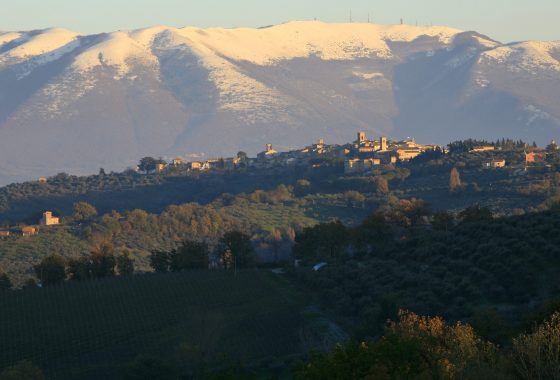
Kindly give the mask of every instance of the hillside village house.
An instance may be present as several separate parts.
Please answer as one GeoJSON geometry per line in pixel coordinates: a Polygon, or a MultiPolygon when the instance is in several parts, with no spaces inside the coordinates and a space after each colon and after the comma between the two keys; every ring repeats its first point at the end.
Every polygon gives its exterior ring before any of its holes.
{"type": "Polygon", "coordinates": [[[490,146],[481,146],[475,147],[469,152],[487,152],[494,151],[496,147],[488,145],[490,146]]]}
{"type": "Polygon", "coordinates": [[[381,159],[377,158],[367,159],[361,159],[357,158],[353,159],[345,160],[344,165],[344,171],[346,174],[366,171],[371,169],[375,166],[381,165],[381,159]]]}
{"type": "Polygon", "coordinates": [[[494,159],[490,161],[484,163],[484,167],[489,168],[502,168],[506,166],[506,162],[505,159],[494,159]]]}
{"type": "Polygon", "coordinates": [[[56,225],[60,224],[60,219],[59,217],[55,217],[53,216],[51,211],[47,211],[43,213],[43,215],[40,224],[46,226],[56,225]]]}
{"type": "Polygon", "coordinates": [[[203,165],[203,163],[198,161],[194,161],[189,163],[189,168],[192,170],[201,170],[203,165]]]}
{"type": "Polygon", "coordinates": [[[325,140],[321,138],[318,142],[306,147],[301,150],[294,152],[290,152],[292,153],[290,158],[297,158],[292,156],[294,155],[292,154],[296,153],[309,155],[310,154],[320,155],[325,154],[328,152],[328,147],[325,143],[325,140]]]}
{"type": "Polygon", "coordinates": [[[38,180],[39,183],[47,183],[48,179],[47,181],[47,177],[40,177],[38,180]]]}
{"type": "Polygon", "coordinates": [[[36,235],[38,234],[38,229],[37,227],[29,226],[24,226],[26,227],[22,227],[21,230],[22,236],[26,237],[36,235]]]}
{"type": "Polygon", "coordinates": [[[257,155],[257,158],[262,160],[263,159],[268,159],[278,154],[279,153],[275,150],[273,148],[272,144],[268,143],[267,143],[265,147],[265,151],[262,152],[257,155]]]}
{"type": "Polygon", "coordinates": [[[9,237],[11,233],[10,230],[5,229],[1,229],[0,232],[0,238],[7,237],[9,237]]]}
{"type": "Polygon", "coordinates": [[[156,169],[155,167],[156,172],[160,173],[164,171],[165,170],[167,165],[163,162],[160,162],[156,163],[156,169]]]}
{"type": "Polygon", "coordinates": [[[184,162],[182,158],[180,157],[176,157],[172,160],[172,164],[175,168],[176,167],[182,166],[184,162]]]}
{"type": "Polygon", "coordinates": [[[205,170],[213,169],[218,168],[223,168],[224,166],[224,160],[222,159],[209,159],[202,164],[202,169],[205,170]]]}
{"type": "Polygon", "coordinates": [[[407,161],[412,159],[416,157],[422,153],[423,151],[422,149],[415,147],[416,148],[401,149],[397,149],[396,152],[398,156],[398,158],[402,161],[407,161]]]}
{"type": "Polygon", "coordinates": [[[546,154],[543,152],[526,152],[525,155],[525,163],[527,164],[544,163],[546,159],[546,154]]]}

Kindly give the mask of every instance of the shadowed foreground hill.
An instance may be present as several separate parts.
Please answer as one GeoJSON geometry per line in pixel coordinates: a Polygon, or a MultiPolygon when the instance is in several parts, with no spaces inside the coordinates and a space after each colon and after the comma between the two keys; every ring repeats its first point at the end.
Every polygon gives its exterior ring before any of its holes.
{"type": "Polygon", "coordinates": [[[268,273],[254,270],[238,272],[236,276],[229,272],[188,272],[176,274],[135,276],[128,278],[66,284],[58,287],[11,292],[0,295],[0,368],[9,366],[23,359],[29,359],[44,370],[49,379],[106,379],[121,378],[123,369],[141,355],[157,358],[173,366],[179,364],[186,373],[199,373],[204,366],[214,369],[238,361],[249,367],[273,369],[289,367],[293,356],[303,352],[301,336],[306,334],[306,321],[302,313],[303,298],[282,280],[268,273]]]}

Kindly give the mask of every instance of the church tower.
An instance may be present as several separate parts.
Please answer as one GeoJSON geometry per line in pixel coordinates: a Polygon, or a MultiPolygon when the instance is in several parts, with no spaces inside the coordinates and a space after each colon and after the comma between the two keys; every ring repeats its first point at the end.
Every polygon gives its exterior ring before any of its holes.
{"type": "Polygon", "coordinates": [[[362,143],[366,141],[366,135],[364,131],[360,131],[357,135],[357,143],[361,144],[362,143]]]}
{"type": "Polygon", "coordinates": [[[387,137],[385,136],[381,136],[380,141],[380,150],[382,151],[386,151],[388,148],[388,144],[387,137]]]}

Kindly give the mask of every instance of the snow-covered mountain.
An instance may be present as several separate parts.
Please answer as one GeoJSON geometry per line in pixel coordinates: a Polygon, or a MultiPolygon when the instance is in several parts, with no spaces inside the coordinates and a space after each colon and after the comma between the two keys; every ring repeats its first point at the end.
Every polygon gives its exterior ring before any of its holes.
{"type": "Polygon", "coordinates": [[[415,136],[421,141],[443,143],[463,137],[496,138],[505,136],[543,143],[559,134],[560,124],[560,42],[524,42],[505,45],[477,33],[442,27],[389,26],[369,24],[330,24],[315,22],[294,22],[258,29],[188,28],[157,27],[95,35],[83,35],[59,28],[22,32],[0,32],[0,183],[61,172],[90,173],[100,169],[120,169],[134,164],[142,155],[204,157],[235,154],[240,149],[254,155],[269,141],[281,150],[300,146],[322,137],[331,142],[349,142],[358,130],[395,137],[415,136]]]}

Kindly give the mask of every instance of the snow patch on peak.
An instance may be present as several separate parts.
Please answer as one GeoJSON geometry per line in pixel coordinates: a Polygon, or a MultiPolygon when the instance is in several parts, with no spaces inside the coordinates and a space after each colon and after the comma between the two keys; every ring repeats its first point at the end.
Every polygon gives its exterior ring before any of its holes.
{"type": "MultiPolygon", "coordinates": [[[[185,34],[185,30],[167,30],[162,38],[158,42],[158,49],[185,50],[196,55],[199,59],[199,64],[208,70],[210,79],[219,91],[219,102],[221,110],[236,112],[243,121],[248,124],[254,124],[260,122],[269,122],[279,117],[288,106],[289,102],[280,92],[245,74],[243,70],[231,59],[223,55],[221,51],[216,51],[215,46],[209,46],[203,42],[196,40],[196,34],[205,34],[204,29],[190,28],[185,34]]],[[[226,30],[221,29],[219,33],[226,30]]]]}
{"type": "Polygon", "coordinates": [[[513,71],[523,70],[532,73],[536,73],[536,70],[541,69],[560,71],[560,61],[552,55],[554,51],[560,51],[560,41],[547,42],[535,41],[527,41],[499,47],[489,51],[485,52],[481,55],[481,61],[485,60],[508,65],[508,70],[513,71]]]}
{"type": "Polygon", "coordinates": [[[391,26],[361,23],[328,24],[323,22],[295,21],[263,29],[243,28],[230,29],[218,28],[204,29],[189,27],[176,31],[191,42],[198,51],[202,47],[220,55],[238,61],[246,61],[260,65],[270,65],[282,60],[287,60],[297,58],[304,58],[314,55],[324,60],[348,60],[373,56],[385,58],[391,58],[392,54],[387,41],[411,42],[421,36],[428,36],[437,38],[443,43],[450,43],[459,30],[443,27],[431,27],[427,28],[404,25],[397,25],[391,26]]]}
{"type": "Polygon", "coordinates": [[[17,40],[17,39],[22,37],[22,35],[21,33],[13,32],[0,32],[0,46],[7,43],[17,40]]]}
{"type": "Polygon", "coordinates": [[[157,58],[151,52],[149,46],[142,44],[143,40],[139,41],[131,37],[131,32],[115,32],[107,35],[105,40],[93,46],[77,56],[73,64],[74,69],[83,72],[87,72],[99,66],[110,66],[114,67],[118,70],[119,74],[118,78],[120,78],[128,73],[130,69],[129,63],[134,59],[142,61],[143,64],[156,68],[158,64],[157,58]]]}
{"type": "Polygon", "coordinates": [[[0,56],[0,60],[12,59],[13,60],[22,60],[45,54],[60,48],[68,44],[80,36],[80,34],[61,28],[53,28],[44,30],[37,34],[32,36],[22,43],[7,51],[0,56]]]}

